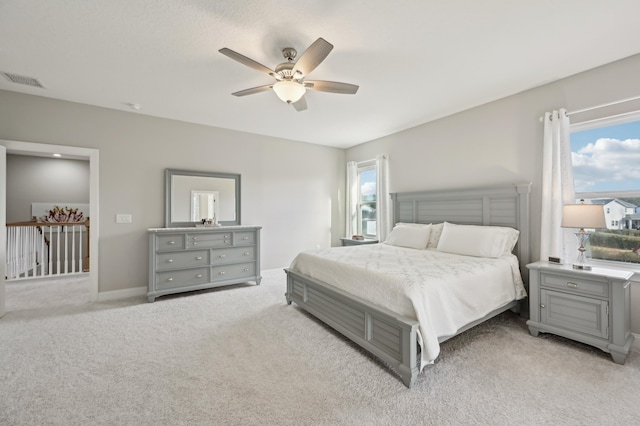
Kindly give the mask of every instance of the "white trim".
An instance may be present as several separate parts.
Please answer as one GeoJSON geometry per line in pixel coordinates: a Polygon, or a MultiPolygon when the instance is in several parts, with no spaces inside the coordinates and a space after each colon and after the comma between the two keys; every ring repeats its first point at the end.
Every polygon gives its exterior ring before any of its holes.
{"type": "Polygon", "coordinates": [[[635,339],[633,345],[635,348],[640,349],[640,334],[632,333],[635,339]]]}
{"type": "Polygon", "coordinates": [[[570,132],[578,132],[602,127],[615,125],[640,120],[640,111],[633,111],[604,117],[575,123],[572,122],[570,126],[570,132]]]}
{"type": "Polygon", "coordinates": [[[104,302],[124,299],[143,296],[147,295],[148,287],[144,286],[133,288],[103,292],[98,293],[97,300],[99,302],[104,302]]]}
{"type": "Polygon", "coordinates": [[[0,145],[6,146],[7,154],[29,155],[34,156],[45,154],[51,156],[56,153],[61,154],[66,157],[89,160],[90,166],[90,216],[91,222],[90,233],[90,269],[91,301],[98,300],[99,280],[99,178],[99,150],[96,149],[28,142],[0,139],[0,145]]]}

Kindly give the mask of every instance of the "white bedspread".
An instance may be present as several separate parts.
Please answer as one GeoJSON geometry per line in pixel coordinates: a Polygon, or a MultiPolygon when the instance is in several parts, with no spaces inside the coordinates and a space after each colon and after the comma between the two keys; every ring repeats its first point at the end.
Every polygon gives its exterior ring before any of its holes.
{"type": "Polygon", "coordinates": [[[380,244],[310,250],[300,253],[292,262],[290,269],[340,288],[346,291],[399,314],[418,320],[420,333],[419,342],[422,348],[421,368],[436,359],[440,351],[438,338],[452,336],[461,328],[514,300],[520,299],[526,296],[516,256],[508,255],[497,259],[466,256],[442,253],[432,249],[420,250],[380,244]]]}

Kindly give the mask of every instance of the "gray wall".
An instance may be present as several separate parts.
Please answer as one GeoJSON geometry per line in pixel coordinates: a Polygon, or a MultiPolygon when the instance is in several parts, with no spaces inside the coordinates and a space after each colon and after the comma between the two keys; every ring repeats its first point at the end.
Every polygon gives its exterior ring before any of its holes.
{"type": "MultiPolygon", "coordinates": [[[[389,153],[390,191],[397,192],[427,189],[441,189],[486,186],[511,182],[533,182],[531,203],[533,246],[533,253],[537,261],[539,246],[541,197],[543,124],[538,119],[547,111],[563,108],[573,111],[640,95],[640,54],[620,61],[435,121],[348,149],[346,161],[361,161],[369,159],[380,153],[389,153]]],[[[574,122],[624,111],[640,110],[640,101],[589,112],[580,117],[572,116],[574,122]]],[[[634,283],[632,287],[632,330],[640,334],[640,284],[634,283]]]]}
{"type": "Polygon", "coordinates": [[[262,226],[262,268],[269,269],[287,266],[298,252],[305,249],[337,245],[343,232],[343,221],[340,200],[345,171],[344,150],[192,124],[11,92],[0,91],[0,139],[99,149],[100,193],[100,261],[99,292],[146,286],[148,273],[147,228],[164,227],[164,172],[166,168],[234,173],[242,174],[242,223],[262,226]],[[132,224],[115,224],[115,215],[119,213],[130,213],[134,218],[132,224]]]}
{"type": "Polygon", "coordinates": [[[89,162],[85,161],[18,155],[7,155],[7,223],[28,221],[32,220],[31,211],[31,203],[89,203],[89,162]]]}

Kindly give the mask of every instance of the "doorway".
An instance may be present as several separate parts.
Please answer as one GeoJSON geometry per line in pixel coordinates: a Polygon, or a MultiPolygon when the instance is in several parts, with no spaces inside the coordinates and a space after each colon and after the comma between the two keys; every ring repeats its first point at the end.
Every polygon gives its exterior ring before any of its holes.
{"type": "MultiPolygon", "coordinates": [[[[0,140],[0,144],[6,149],[6,153],[2,153],[4,168],[0,172],[2,186],[6,186],[6,154],[13,154],[27,156],[46,156],[50,157],[55,154],[59,154],[67,158],[89,161],[90,212],[92,225],[89,243],[90,257],[90,270],[88,278],[89,301],[97,301],[98,297],[99,259],[99,181],[99,151],[95,149],[25,142],[20,141],[0,140]]],[[[5,310],[6,304],[4,298],[0,298],[0,317],[5,310]]],[[[6,248],[6,232],[0,234],[0,244],[6,248]]],[[[2,214],[2,228],[6,229],[6,205],[2,214]]],[[[0,293],[5,294],[5,285],[4,274],[0,286],[0,293]]],[[[1,192],[2,199],[1,206],[6,200],[6,194],[1,192]]]]}

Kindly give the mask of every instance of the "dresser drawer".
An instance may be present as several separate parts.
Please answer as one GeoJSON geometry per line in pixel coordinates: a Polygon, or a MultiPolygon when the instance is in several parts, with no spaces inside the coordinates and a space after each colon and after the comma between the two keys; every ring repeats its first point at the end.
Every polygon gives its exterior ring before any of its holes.
{"type": "Polygon", "coordinates": [[[186,242],[187,248],[212,248],[230,246],[231,244],[231,233],[227,232],[221,232],[219,233],[209,233],[187,234],[187,240],[186,242]]]}
{"type": "Polygon", "coordinates": [[[256,276],[256,266],[255,262],[248,262],[250,263],[235,264],[231,265],[217,266],[212,268],[213,272],[212,278],[213,282],[231,279],[236,279],[245,277],[248,278],[256,276]]]}
{"type": "Polygon", "coordinates": [[[210,250],[193,250],[191,251],[186,251],[166,253],[161,253],[156,255],[156,269],[159,271],[186,268],[190,268],[209,265],[209,258],[210,250]]]}
{"type": "Polygon", "coordinates": [[[179,270],[164,272],[160,272],[156,274],[156,284],[157,290],[162,290],[174,288],[185,287],[207,283],[211,280],[209,274],[210,268],[206,268],[199,268],[184,270],[179,270]]]}
{"type": "Polygon", "coordinates": [[[567,290],[572,293],[598,296],[608,298],[609,294],[609,283],[605,281],[599,281],[582,278],[543,273],[541,275],[541,286],[561,290],[567,290]]]}
{"type": "Polygon", "coordinates": [[[179,250],[183,250],[185,247],[185,238],[184,234],[169,234],[165,235],[158,235],[156,238],[156,251],[179,250]]]}
{"type": "Polygon", "coordinates": [[[212,250],[212,259],[211,263],[214,265],[252,261],[256,259],[256,251],[255,247],[234,247],[230,248],[212,250]]]}
{"type": "Polygon", "coordinates": [[[608,338],[608,301],[549,290],[541,289],[541,298],[540,313],[541,323],[605,339],[608,338]]]}
{"type": "Polygon", "coordinates": [[[255,232],[236,232],[234,235],[234,245],[238,246],[243,245],[252,245],[256,244],[256,236],[255,232]]]}

